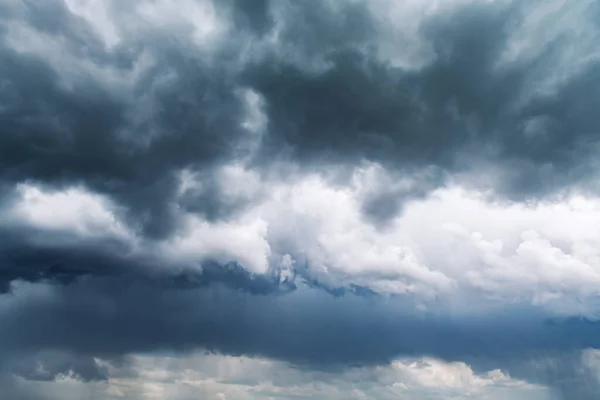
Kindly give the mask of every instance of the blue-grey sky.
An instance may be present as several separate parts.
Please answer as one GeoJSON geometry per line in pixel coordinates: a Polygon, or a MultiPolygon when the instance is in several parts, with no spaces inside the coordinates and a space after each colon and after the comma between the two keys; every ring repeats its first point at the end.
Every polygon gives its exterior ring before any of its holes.
{"type": "Polygon", "coordinates": [[[600,3],[590,0],[305,0],[0,0],[0,398],[29,400],[89,399],[286,399],[592,399],[600,388],[600,217],[598,153],[600,138],[600,3]]]}

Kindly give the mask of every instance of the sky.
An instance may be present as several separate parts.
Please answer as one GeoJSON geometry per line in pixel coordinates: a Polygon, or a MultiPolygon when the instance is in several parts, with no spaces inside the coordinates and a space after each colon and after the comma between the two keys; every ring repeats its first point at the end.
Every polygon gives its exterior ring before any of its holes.
{"type": "Polygon", "coordinates": [[[129,0],[0,0],[0,398],[12,400],[194,400],[344,399],[477,400],[589,400],[600,390],[600,177],[597,153],[600,149],[600,2],[592,0],[129,0]]]}

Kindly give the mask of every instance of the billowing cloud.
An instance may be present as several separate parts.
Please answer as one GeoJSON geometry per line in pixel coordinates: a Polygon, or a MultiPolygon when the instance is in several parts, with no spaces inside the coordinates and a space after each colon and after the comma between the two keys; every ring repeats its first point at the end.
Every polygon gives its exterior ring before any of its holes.
{"type": "Polygon", "coordinates": [[[597,197],[599,10],[595,1],[430,1],[354,0],[303,2],[264,0],[107,1],[85,0],[9,0],[0,5],[0,384],[9,398],[37,399],[74,398],[95,390],[117,398],[184,398],[200,387],[215,398],[281,398],[285,396],[341,398],[509,398],[556,395],[568,398],[590,399],[598,386],[596,358],[600,286],[600,202],[597,197]],[[230,375],[202,363],[242,363],[250,366],[230,375]],[[172,354],[171,367],[156,367],[156,350],[172,354]]]}
{"type": "MultiPolygon", "coordinates": [[[[153,356],[135,356],[116,364],[97,359],[96,364],[103,367],[109,376],[105,382],[91,382],[68,386],[70,375],[62,376],[59,380],[67,393],[81,393],[84,387],[91,394],[109,399],[130,398],[163,398],[192,399],[201,396],[207,399],[224,399],[287,398],[304,399],[321,398],[344,399],[392,399],[413,396],[429,399],[441,399],[445,398],[468,399],[484,396],[494,399],[502,398],[508,394],[518,399],[525,398],[548,399],[548,392],[546,388],[512,378],[497,370],[477,374],[465,363],[446,363],[433,359],[418,360],[410,359],[396,360],[388,365],[369,368],[352,368],[341,374],[296,369],[284,363],[257,358],[193,354],[185,357],[153,356]]],[[[42,389],[47,384],[39,381],[32,386],[42,389]]]]}

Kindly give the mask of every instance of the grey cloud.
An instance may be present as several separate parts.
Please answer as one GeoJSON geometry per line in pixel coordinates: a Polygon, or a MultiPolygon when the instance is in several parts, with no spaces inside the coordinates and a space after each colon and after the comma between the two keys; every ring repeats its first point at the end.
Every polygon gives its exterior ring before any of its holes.
{"type": "MultiPolygon", "coordinates": [[[[111,279],[142,282],[160,290],[167,288],[176,289],[207,287],[214,285],[222,285],[229,288],[259,295],[274,295],[287,293],[296,289],[296,276],[283,277],[277,268],[264,275],[254,275],[235,262],[224,264],[207,259],[200,265],[171,266],[146,258],[128,255],[128,250],[122,243],[111,240],[78,241],[75,245],[67,242],[63,245],[50,244],[46,245],[40,243],[45,236],[29,230],[0,231],[0,293],[10,292],[12,284],[17,281],[34,282],[45,282],[50,284],[65,285],[75,284],[79,280],[104,277],[111,279]]],[[[304,280],[299,276],[298,281],[304,280]]]]}
{"type": "Polygon", "coordinates": [[[348,1],[334,2],[328,1],[308,3],[286,1],[279,3],[272,3],[272,9],[277,11],[282,23],[279,34],[281,41],[281,49],[274,49],[275,51],[282,50],[283,54],[279,53],[279,63],[287,58],[293,59],[293,53],[297,52],[302,56],[307,57],[306,61],[301,59],[301,64],[307,67],[321,57],[333,51],[355,49],[367,46],[375,41],[377,17],[371,13],[366,2],[358,2],[348,1]]]}
{"type": "Polygon", "coordinates": [[[447,178],[446,174],[437,168],[432,171],[430,170],[413,171],[407,175],[412,177],[411,182],[401,182],[405,176],[397,176],[385,177],[379,181],[372,179],[369,180],[370,187],[366,190],[362,197],[361,210],[366,219],[370,221],[377,226],[385,228],[397,215],[401,213],[404,206],[413,201],[425,198],[432,191],[443,184],[447,178]]]}
{"type": "Polygon", "coordinates": [[[212,222],[227,219],[238,214],[250,205],[254,203],[261,197],[260,193],[252,194],[245,196],[229,196],[225,193],[228,188],[220,181],[220,177],[211,170],[205,170],[195,176],[195,185],[188,188],[181,193],[177,201],[179,206],[188,211],[200,215],[206,220],[212,222]]]}
{"type": "MultiPolygon", "coordinates": [[[[551,352],[540,354],[536,357],[520,360],[507,367],[513,376],[519,376],[531,382],[536,382],[547,385],[558,399],[575,399],[590,400],[596,398],[600,384],[597,372],[597,366],[590,364],[586,357],[587,350],[574,350],[565,352],[551,352]]],[[[576,325],[582,321],[571,321],[576,325]]]]}
{"type": "Polygon", "coordinates": [[[126,43],[112,53],[106,52],[90,31],[80,28],[84,22],[69,14],[61,2],[39,3],[27,2],[26,7],[33,26],[51,35],[67,38],[68,48],[74,55],[94,63],[109,66],[124,74],[130,72],[139,53],[135,48],[149,50],[159,61],[135,83],[129,98],[120,97],[102,84],[93,80],[80,81],[72,90],[62,86],[59,74],[38,57],[18,53],[9,47],[5,38],[0,49],[2,61],[1,72],[5,83],[1,94],[0,129],[4,132],[0,149],[1,178],[5,182],[36,181],[54,185],[83,184],[95,191],[109,195],[127,207],[131,220],[150,236],[161,236],[175,229],[177,222],[172,209],[177,182],[175,174],[182,168],[201,169],[219,162],[232,152],[236,139],[242,134],[240,125],[244,108],[235,92],[235,82],[221,66],[209,67],[184,44],[164,43],[165,38],[155,38],[154,44],[139,42],[126,43]],[[140,122],[134,116],[146,106],[152,111],[140,122]],[[173,78],[166,86],[156,82],[169,73],[173,78]]]}
{"type": "Polygon", "coordinates": [[[242,27],[246,25],[253,31],[259,34],[264,34],[269,32],[273,28],[274,22],[273,16],[270,10],[271,2],[270,0],[232,0],[234,19],[236,27],[242,27]]]}
{"type": "MultiPolygon", "coordinates": [[[[183,29],[159,28],[137,34],[129,30],[115,49],[107,49],[85,20],[71,14],[61,1],[39,3],[26,1],[3,20],[28,25],[39,32],[62,39],[70,55],[124,74],[130,73],[145,51],[158,61],[132,84],[132,92],[114,91],[97,78],[79,79],[73,89],[64,88],[57,73],[43,59],[11,50],[5,35],[1,49],[3,85],[0,111],[2,180],[6,182],[39,181],[54,185],[81,183],[93,190],[108,195],[127,208],[128,218],[146,234],[157,238],[177,230],[176,172],[184,168],[210,172],[212,167],[236,157],[238,144],[248,137],[241,127],[245,109],[236,91],[241,87],[251,87],[265,98],[269,126],[254,164],[266,166],[283,156],[302,162],[355,164],[366,158],[407,173],[424,166],[432,166],[492,187],[498,194],[514,200],[545,195],[582,183],[593,174],[597,91],[591,83],[598,74],[594,65],[557,87],[553,94],[536,94],[532,85],[568,44],[557,41],[537,58],[497,68],[500,57],[507,48],[514,22],[531,10],[513,3],[469,4],[423,21],[421,36],[434,52],[434,60],[416,72],[391,66],[377,55],[377,41],[382,39],[381,22],[365,2],[277,3],[262,1],[221,3],[241,32],[219,40],[210,56],[198,53],[183,29]],[[490,179],[468,178],[479,173],[482,162],[497,174],[490,179]],[[260,38],[275,29],[275,20],[279,21],[277,45],[260,38]],[[526,91],[534,94],[525,104],[518,103],[526,91]],[[248,60],[240,56],[247,51],[253,54],[248,60]]],[[[179,205],[212,218],[225,218],[237,208],[216,195],[194,198],[179,205]]],[[[385,213],[374,220],[385,219],[397,212],[406,197],[390,195],[385,213]]],[[[415,189],[420,194],[441,185],[444,180],[432,180],[415,189]]],[[[136,19],[135,11],[126,7],[119,11],[114,4],[110,9],[136,19]]],[[[114,15],[114,22],[121,25],[124,16],[114,15]]],[[[372,207],[365,205],[367,217],[372,207]]]]}
{"type": "MultiPolygon", "coordinates": [[[[496,194],[514,200],[543,196],[593,181],[598,119],[598,64],[593,62],[546,94],[535,85],[571,42],[557,40],[537,58],[497,67],[514,27],[525,11],[519,4],[473,3],[425,21],[420,33],[434,51],[433,61],[415,72],[392,66],[377,54],[378,18],[363,2],[279,3],[259,1],[227,1],[235,25],[244,29],[218,42],[210,57],[197,51],[184,29],[155,28],[152,32],[129,32],[114,49],[108,49],[84,20],[69,13],[63,2],[12,2],[0,6],[0,186],[3,197],[16,183],[32,182],[57,188],[78,184],[108,196],[124,208],[127,221],[145,236],[161,239],[179,229],[177,206],[211,220],[226,219],[246,204],[228,201],[214,184],[213,170],[238,156],[237,148],[248,136],[242,127],[245,108],[236,90],[251,87],[264,98],[269,124],[251,167],[267,169],[284,157],[308,170],[338,164],[353,166],[364,159],[377,161],[400,174],[431,165],[443,171],[442,177],[427,178],[410,193],[382,190],[365,199],[364,214],[379,224],[396,214],[405,200],[424,195],[457,173],[470,183],[492,186],[496,194]],[[128,75],[147,51],[157,62],[131,84],[131,90],[113,87],[97,76],[72,76],[72,88],[62,82],[68,70],[55,70],[45,58],[12,49],[8,35],[13,23],[34,29],[37,35],[60,37],[70,56],[128,75]],[[207,189],[177,198],[178,172],[185,168],[200,172],[207,189]],[[277,45],[265,39],[280,22],[277,45]],[[479,171],[490,171],[480,183],[479,171]],[[257,51],[242,61],[247,49],[257,51]]],[[[569,352],[598,345],[598,323],[544,324],[544,314],[528,310],[476,319],[431,315],[422,318],[399,307],[414,307],[395,297],[387,304],[363,287],[329,288],[317,282],[283,282],[277,274],[255,277],[234,263],[225,266],[207,263],[202,274],[158,274],[156,268],[121,256],[112,243],[50,249],[22,239],[16,228],[4,234],[0,264],[0,354],[20,355],[56,348],[79,354],[84,361],[97,354],[112,356],[152,350],[203,347],[231,354],[255,354],[318,366],[385,362],[397,355],[433,355],[447,359],[484,359],[499,364],[548,351],[569,352]]],[[[55,365],[58,372],[80,364],[70,359],[55,365]]],[[[115,22],[135,15],[125,7],[115,22]]],[[[94,374],[82,360],[81,373],[92,378],[94,374]]],[[[590,6],[588,18],[598,16],[596,6],[590,6]]],[[[569,387],[577,386],[578,372],[569,387]]]]}
{"type": "Polygon", "coordinates": [[[209,281],[201,282],[202,276],[181,274],[176,276],[128,274],[111,275],[90,274],[60,285],[14,283],[13,292],[0,295],[0,307],[3,323],[0,327],[0,350],[8,367],[32,379],[52,379],[51,375],[70,370],[87,379],[102,379],[101,371],[90,360],[94,357],[118,360],[126,354],[160,351],[184,352],[200,348],[224,354],[261,356],[287,361],[304,368],[332,370],[344,369],[350,366],[384,364],[399,356],[432,356],[451,361],[466,361],[479,371],[502,368],[515,377],[552,385],[564,392],[575,390],[585,377],[574,363],[570,377],[564,360],[583,349],[598,346],[598,323],[583,319],[551,320],[541,311],[526,305],[517,305],[485,315],[463,316],[451,314],[444,304],[430,304],[428,312],[418,311],[410,298],[370,296],[359,288],[330,290],[314,284],[312,288],[302,285],[282,296],[273,296],[278,282],[248,277],[243,269],[225,270],[220,266],[207,272],[209,281]],[[31,365],[45,357],[50,371],[36,377],[31,365]],[[554,364],[527,366],[529,360],[536,360],[554,356],[554,364]],[[566,369],[559,379],[553,372],[552,365],[566,369]]]}
{"type": "MultiPolygon", "coordinates": [[[[514,3],[468,4],[426,21],[420,31],[435,53],[435,60],[416,72],[393,67],[379,60],[366,44],[376,42],[377,36],[372,35],[356,41],[351,37],[342,45],[325,33],[320,36],[321,51],[305,63],[309,65],[323,58],[329,66],[322,72],[315,72],[284,58],[270,58],[248,70],[248,84],[264,95],[272,129],[265,146],[266,151],[288,146],[289,154],[300,160],[334,160],[351,163],[362,157],[383,162],[386,166],[404,169],[418,166],[435,165],[453,173],[470,171],[476,174],[479,162],[490,160],[495,168],[504,171],[499,182],[490,183],[497,194],[513,199],[542,196],[582,183],[590,173],[597,140],[594,127],[598,122],[593,107],[598,92],[589,84],[597,74],[595,64],[557,87],[554,93],[547,94],[533,86],[545,69],[558,62],[556,54],[564,51],[565,43],[555,42],[536,59],[517,62],[500,67],[501,58],[508,47],[515,20],[522,19],[529,10],[514,3]],[[538,134],[531,134],[536,121],[547,121],[538,125],[538,134]],[[530,95],[526,103],[520,104],[522,97],[530,95]]],[[[325,27],[335,32],[349,32],[351,27],[332,24],[327,21],[325,27]]],[[[365,11],[358,26],[374,24],[365,11]]],[[[320,21],[316,18],[305,22],[307,29],[320,21]]]]}
{"type": "Polygon", "coordinates": [[[28,380],[37,381],[53,381],[58,375],[67,375],[72,374],[78,379],[84,381],[92,381],[105,380],[108,378],[106,369],[96,363],[92,357],[88,356],[80,356],[66,352],[49,351],[45,350],[32,355],[21,356],[10,364],[12,373],[28,380]],[[44,368],[38,368],[41,364],[44,368]]]}
{"type": "Polygon", "coordinates": [[[13,294],[3,294],[3,325],[0,329],[3,350],[24,349],[31,351],[53,348],[98,355],[114,355],[163,349],[180,350],[202,347],[231,354],[260,355],[318,367],[384,363],[399,355],[430,355],[450,360],[494,360],[498,364],[547,351],[570,351],[597,345],[597,323],[590,323],[586,326],[570,323],[548,326],[542,313],[524,308],[517,308],[485,317],[462,317],[431,313],[421,315],[413,309],[410,300],[395,299],[388,302],[354,296],[333,297],[315,289],[297,290],[285,296],[258,296],[213,285],[206,288],[183,289],[152,285],[140,280],[110,277],[79,280],[71,285],[49,287],[37,284],[17,287],[13,294]]]}

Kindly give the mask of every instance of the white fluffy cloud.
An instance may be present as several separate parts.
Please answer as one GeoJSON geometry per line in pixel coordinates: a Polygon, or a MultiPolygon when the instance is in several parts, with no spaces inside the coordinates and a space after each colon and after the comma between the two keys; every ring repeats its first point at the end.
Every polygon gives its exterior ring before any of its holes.
{"type": "MultiPolygon", "coordinates": [[[[331,286],[361,285],[383,294],[411,293],[417,296],[459,296],[465,293],[479,293],[492,298],[523,300],[553,307],[558,311],[585,312],[585,300],[598,296],[600,279],[600,252],[596,245],[600,240],[600,201],[582,196],[573,196],[563,201],[532,204],[493,203],[480,194],[455,187],[441,189],[422,199],[412,200],[401,214],[383,228],[366,219],[361,207],[366,195],[381,183],[391,181],[386,171],[375,165],[366,165],[356,169],[347,185],[341,185],[319,175],[302,175],[285,182],[261,177],[239,165],[225,166],[218,176],[219,191],[226,201],[244,200],[251,202],[228,221],[211,221],[183,213],[179,216],[186,222],[177,234],[158,243],[145,241],[118,219],[115,209],[109,202],[80,188],[74,188],[61,192],[49,192],[31,185],[19,187],[20,200],[15,202],[7,221],[54,231],[71,232],[79,236],[110,235],[136,248],[141,255],[153,255],[163,259],[166,267],[173,263],[197,267],[208,257],[223,262],[236,261],[250,271],[261,274],[273,269],[294,267],[305,268],[310,278],[331,286]]],[[[181,181],[186,188],[203,183],[189,177],[181,181]]],[[[410,182],[396,181],[396,185],[410,187],[410,182]]]]}
{"type": "Polygon", "coordinates": [[[42,189],[30,184],[21,184],[16,187],[18,199],[9,210],[3,210],[5,224],[20,223],[28,227],[54,232],[73,233],[76,238],[105,237],[113,237],[123,240],[131,239],[131,234],[126,227],[115,214],[115,206],[105,197],[90,193],[82,188],[74,187],[59,191],[42,189]]]}

